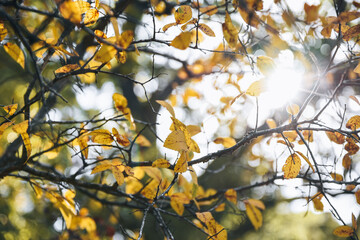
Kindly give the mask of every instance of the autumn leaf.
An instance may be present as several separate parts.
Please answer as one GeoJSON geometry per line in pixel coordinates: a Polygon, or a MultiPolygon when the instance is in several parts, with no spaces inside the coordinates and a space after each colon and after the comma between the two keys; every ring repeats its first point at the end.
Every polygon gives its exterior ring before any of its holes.
{"type": "Polygon", "coordinates": [[[113,164],[106,162],[105,162],[101,163],[102,164],[95,166],[97,167],[94,167],[91,173],[92,174],[93,174],[104,171],[110,169],[111,169],[112,165],[113,164]]]}
{"type": "Polygon", "coordinates": [[[245,201],[245,203],[246,213],[249,219],[253,226],[254,226],[255,230],[257,230],[261,227],[263,223],[263,219],[261,211],[256,207],[249,203],[250,202],[245,201]]]}
{"type": "Polygon", "coordinates": [[[296,115],[299,111],[300,109],[298,105],[296,104],[289,104],[286,108],[287,112],[291,115],[296,115]]]}
{"type": "Polygon", "coordinates": [[[357,220],[354,214],[352,212],[352,225],[354,230],[356,231],[357,229],[357,220]]]}
{"type": "Polygon", "coordinates": [[[17,124],[12,127],[13,131],[19,134],[26,133],[29,125],[29,121],[27,120],[26,120],[22,122],[17,124]]]}
{"type": "Polygon", "coordinates": [[[218,10],[217,6],[213,5],[208,6],[199,8],[200,12],[209,15],[207,16],[211,16],[217,13],[218,11],[218,10]]]}
{"type": "Polygon", "coordinates": [[[84,21],[83,21],[86,26],[90,26],[96,23],[99,17],[99,13],[97,9],[92,8],[87,11],[86,11],[84,19],[84,21]]]}
{"type": "Polygon", "coordinates": [[[187,152],[186,151],[182,151],[180,157],[178,159],[174,168],[174,172],[178,173],[182,173],[187,171],[188,163],[187,163],[189,160],[189,156],[187,152]]]}
{"type": "Polygon", "coordinates": [[[25,57],[23,52],[16,44],[8,42],[9,43],[3,44],[5,52],[10,55],[12,59],[18,63],[24,70],[25,68],[25,57]]]}
{"type": "Polygon", "coordinates": [[[174,26],[178,25],[177,24],[175,21],[174,23],[170,23],[163,26],[162,30],[165,32],[171,27],[174,26]]]}
{"type": "Polygon", "coordinates": [[[155,160],[152,164],[152,167],[164,168],[168,168],[170,165],[170,163],[165,159],[160,158],[160,159],[155,160]]]}
{"type": "Polygon", "coordinates": [[[224,195],[227,200],[231,202],[235,205],[237,204],[237,192],[233,189],[228,189],[225,193],[224,195]]]}
{"type": "Polygon", "coordinates": [[[267,119],[266,122],[269,128],[272,129],[277,127],[276,122],[272,119],[267,119]]]}
{"type": "Polygon", "coordinates": [[[215,37],[215,33],[214,32],[208,25],[201,23],[198,25],[200,30],[202,31],[207,35],[211,37],[215,37]]]}
{"type": "Polygon", "coordinates": [[[293,154],[291,154],[286,160],[285,164],[284,164],[282,169],[284,172],[284,178],[287,179],[295,178],[299,174],[301,166],[301,161],[297,154],[295,153],[293,154]]]}
{"type": "Polygon", "coordinates": [[[111,133],[108,130],[104,129],[98,129],[93,131],[89,134],[92,136],[92,140],[94,143],[105,144],[110,144],[115,140],[112,137],[111,133]]]}
{"type": "Polygon", "coordinates": [[[156,100],[156,102],[160,104],[162,106],[167,109],[167,111],[173,116],[171,117],[175,117],[175,112],[173,108],[168,102],[161,100],[156,100]]]}
{"type": "Polygon", "coordinates": [[[315,210],[322,212],[324,207],[323,202],[322,204],[321,200],[323,196],[323,194],[319,193],[316,194],[312,197],[312,201],[314,205],[315,210]]]}
{"type": "Polygon", "coordinates": [[[61,67],[55,70],[55,74],[68,73],[75,70],[79,69],[81,67],[77,64],[68,64],[66,65],[61,67]]]}
{"type": "Polygon", "coordinates": [[[217,223],[210,212],[196,212],[196,214],[197,218],[205,224],[207,228],[207,232],[210,237],[211,235],[211,239],[218,240],[226,240],[227,238],[227,232],[221,225],[217,223]]]}
{"type": "Polygon", "coordinates": [[[120,41],[120,45],[124,50],[128,48],[133,40],[134,36],[134,34],[132,30],[127,30],[123,32],[122,31],[120,41]]]}
{"type": "Polygon", "coordinates": [[[214,143],[218,144],[222,144],[225,148],[229,148],[235,145],[236,143],[235,139],[234,139],[230,137],[217,137],[214,141],[214,143]]]}
{"type": "Polygon", "coordinates": [[[334,228],[333,234],[339,237],[348,237],[353,236],[354,232],[353,228],[352,228],[348,226],[340,226],[335,229],[334,228]]]}
{"type": "Polygon", "coordinates": [[[360,203],[360,189],[356,191],[355,194],[356,200],[359,205],[360,203]]]}
{"type": "Polygon", "coordinates": [[[18,107],[18,104],[17,103],[15,104],[8,105],[3,107],[4,111],[11,116],[12,115],[15,113],[18,107]]]}
{"type": "Polygon", "coordinates": [[[343,176],[339,174],[335,173],[332,173],[330,174],[332,178],[336,181],[343,181],[343,176]]]}
{"type": "Polygon", "coordinates": [[[354,26],[349,29],[344,33],[343,38],[345,41],[349,41],[353,38],[359,35],[360,33],[360,24],[354,26]]]}
{"type": "Polygon", "coordinates": [[[140,135],[136,138],[135,143],[136,143],[141,146],[144,147],[149,147],[151,146],[151,142],[143,135],[140,135]]]}
{"type": "Polygon", "coordinates": [[[6,122],[1,124],[0,127],[0,138],[4,132],[9,126],[13,124],[13,123],[11,120],[10,122],[6,122]]]}
{"type": "Polygon", "coordinates": [[[356,73],[360,74],[360,62],[359,62],[353,71],[356,73]]]}
{"type": "Polygon", "coordinates": [[[103,45],[102,45],[100,49],[96,54],[94,58],[94,60],[102,63],[106,63],[108,62],[116,56],[114,55],[118,52],[117,51],[114,47],[110,45],[105,44],[103,45]]]}
{"type": "Polygon", "coordinates": [[[350,169],[352,161],[352,160],[349,153],[348,153],[344,155],[342,162],[343,167],[346,169],[350,169]]]}
{"type": "Polygon", "coordinates": [[[115,137],[117,142],[121,145],[126,147],[130,145],[130,142],[128,138],[124,135],[118,134],[120,133],[116,130],[118,129],[112,128],[112,132],[114,136],[115,137]]]}
{"type": "Polygon", "coordinates": [[[5,36],[6,38],[8,32],[3,22],[0,21],[0,42],[5,39],[5,36]]]}
{"type": "Polygon", "coordinates": [[[182,24],[187,22],[188,21],[192,18],[192,10],[190,6],[186,5],[183,5],[176,9],[174,16],[177,24],[182,24]]]}
{"type": "Polygon", "coordinates": [[[226,12],[225,19],[225,21],[222,25],[223,34],[225,39],[231,48],[236,48],[236,47],[238,40],[238,31],[233,24],[231,20],[230,15],[226,12]]]}
{"type": "Polygon", "coordinates": [[[321,5],[309,5],[306,3],[304,4],[304,8],[306,15],[306,19],[304,20],[309,23],[315,21],[319,18],[319,13],[318,13],[320,6],[321,5]]]}
{"type": "Polygon", "coordinates": [[[351,117],[346,124],[346,128],[350,129],[354,131],[359,128],[360,128],[360,116],[358,115],[354,115],[356,116],[351,117]]]}
{"type": "Polygon", "coordinates": [[[265,91],[265,85],[263,81],[259,80],[260,81],[256,81],[252,83],[246,91],[245,93],[248,95],[252,96],[256,96],[256,97],[260,95],[261,93],[265,91]]]}
{"type": "Polygon", "coordinates": [[[302,153],[298,151],[295,152],[298,154],[306,161],[313,171],[314,173],[315,171],[315,169],[307,157],[302,153]]]}
{"type": "Polygon", "coordinates": [[[338,132],[333,132],[327,131],[325,132],[328,137],[330,140],[330,141],[334,142],[338,144],[343,144],[345,141],[345,136],[338,132]]]}
{"type": "Polygon", "coordinates": [[[61,14],[64,18],[69,20],[73,23],[77,25],[80,25],[82,18],[82,10],[80,6],[81,3],[70,1],[72,0],[66,0],[59,6],[59,10],[61,14]]]}
{"type": "Polygon", "coordinates": [[[270,74],[274,71],[276,67],[275,63],[273,59],[267,56],[259,56],[258,55],[256,64],[261,73],[265,76],[271,75],[270,74]]]}
{"type": "Polygon", "coordinates": [[[356,143],[354,140],[354,139],[347,137],[346,139],[347,143],[345,145],[345,150],[350,154],[348,155],[353,155],[358,152],[360,148],[356,143]]]}
{"type": "MultiPolygon", "coordinates": [[[[104,39],[108,38],[107,37],[107,35],[103,32],[100,30],[95,30],[94,33],[97,37],[104,39]]],[[[98,43],[103,44],[101,42],[98,43]]]]}
{"type": "Polygon", "coordinates": [[[189,47],[189,46],[191,42],[191,32],[183,32],[174,38],[170,44],[170,46],[172,46],[181,50],[184,50],[189,47]]]}

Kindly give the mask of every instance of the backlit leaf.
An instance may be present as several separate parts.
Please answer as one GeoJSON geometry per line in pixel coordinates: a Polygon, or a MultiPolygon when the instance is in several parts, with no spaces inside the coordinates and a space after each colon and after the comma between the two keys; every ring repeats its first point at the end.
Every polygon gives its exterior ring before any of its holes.
{"type": "Polygon", "coordinates": [[[332,173],[330,174],[332,178],[336,181],[343,181],[343,176],[339,174],[335,173],[332,173]]]}
{"type": "Polygon", "coordinates": [[[184,207],[183,203],[179,202],[175,199],[171,197],[170,198],[170,205],[175,212],[180,216],[182,216],[185,208],[184,207]]]}
{"type": "Polygon", "coordinates": [[[238,40],[238,31],[233,24],[231,20],[230,16],[226,11],[225,21],[222,25],[223,34],[225,39],[231,48],[236,48],[236,47],[238,40]]]}
{"type": "Polygon", "coordinates": [[[15,104],[8,105],[3,107],[4,111],[11,116],[12,115],[15,113],[18,107],[18,104],[17,103],[15,104]]]}
{"type": "Polygon", "coordinates": [[[207,35],[213,37],[215,37],[215,33],[214,32],[208,25],[201,23],[199,25],[199,29],[200,29],[207,35]]]}
{"type": "MultiPolygon", "coordinates": [[[[80,25],[82,18],[82,10],[79,5],[81,3],[70,1],[72,0],[66,0],[68,1],[64,1],[59,7],[59,10],[61,14],[64,18],[69,20],[73,23],[77,25],[80,25]]],[[[83,1],[78,1],[81,2],[83,1]]]]}
{"type": "Polygon", "coordinates": [[[66,73],[68,73],[75,70],[79,69],[81,67],[77,64],[68,64],[66,65],[61,67],[56,70],[55,69],[55,74],[66,73]]]}
{"type": "Polygon", "coordinates": [[[30,140],[28,133],[24,132],[26,133],[21,133],[21,138],[22,136],[23,141],[27,154],[27,159],[29,159],[32,150],[30,140]]]}
{"type": "Polygon", "coordinates": [[[161,100],[156,100],[156,102],[160,104],[162,106],[167,109],[167,111],[173,116],[171,117],[175,117],[175,112],[173,108],[168,102],[161,100]]]}
{"type": "Polygon", "coordinates": [[[344,155],[342,162],[343,167],[346,169],[350,169],[352,161],[352,160],[349,153],[348,153],[344,155]]]}
{"type": "Polygon", "coordinates": [[[171,27],[174,26],[178,25],[177,24],[175,21],[174,23],[170,23],[163,26],[162,30],[165,32],[171,27]]]}
{"type": "MultiPolygon", "coordinates": [[[[95,30],[94,33],[97,37],[104,39],[108,38],[107,37],[107,35],[103,32],[100,30],[95,30]]],[[[102,44],[101,42],[100,44],[102,44]]]]}
{"type": "Polygon", "coordinates": [[[2,23],[0,19],[0,43],[5,38],[8,32],[3,22],[2,23]]]}
{"type": "Polygon", "coordinates": [[[160,158],[160,159],[155,160],[152,164],[152,167],[164,168],[168,168],[170,165],[170,163],[165,159],[160,158]]]}
{"type": "Polygon", "coordinates": [[[262,226],[263,222],[262,214],[260,210],[254,206],[250,204],[245,202],[246,212],[247,215],[249,219],[253,226],[254,226],[255,230],[257,230],[262,226]]]}
{"type": "Polygon", "coordinates": [[[213,14],[217,13],[218,9],[217,6],[213,5],[208,6],[199,8],[200,12],[208,15],[209,16],[213,15],[213,14]]]}
{"type": "Polygon", "coordinates": [[[15,131],[15,132],[20,134],[25,133],[27,132],[28,126],[28,120],[26,120],[22,122],[17,124],[12,127],[13,131],[15,131]]]}
{"type": "Polygon", "coordinates": [[[13,122],[9,121],[11,122],[6,122],[1,124],[0,127],[0,138],[4,132],[9,126],[13,124],[13,122]]]}
{"type": "MultiPolygon", "coordinates": [[[[256,64],[261,73],[266,76],[270,75],[270,74],[275,71],[273,70],[277,67],[276,66],[273,59],[267,56],[259,56],[258,55],[256,64]]],[[[289,80],[290,82],[290,79],[289,80]]]]}
{"type": "Polygon", "coordinates": [[[136,138],[135,143],[136,143],[141,146],[144,147],[149,147],[151,146],[151,142],[143,135],[140,135],[136,138]]]}
{"type": "Polygon", "coordinates": [[[84,19],[84,23],[86,26],[90,26],[96,23],[99,17],[99,13],[97,9],[92,8],[87,11],[86,11],[84,19]]]}
{"type": "Polygon", "coordinates": [[[346,128],[353,130],[353,131],[359,128],[360,128],[360,116],[358,115],[354,115],[356,116],[351,117],[346,124],[346,128]]]}
{"type": "Polygon", "coordinates": [[[94,143],[105,144],[111,144],[114,140],[111,135],[111,134],[108,130],[104,129],[98,129],[93,131],[89,134],[92,136],[92,140],[94,143]]]}
{"type": "Polygon", "coordinates": [[[103,162],[105,163],[100,163],[102,164],[98,165],[94,168],[93,169],[91,173],[92,174],[93,174],[107,170],[111,168],[112,166],[112,164],[111,163],[103,162]]]}
{"type": "Polygon", "coordinates": [[[334,132],[326,131],[326,134],[330,140],[330,141],[334,142],[338,144],[343,144],[345,141],[345,136],[338,132],[334,132]]]}
{"type": "Polygon", "coordinates": [[[301,166],[301,161],[297,154],[295,153],[293,154],[291,154],[286,160],[285,164],[284,164],[282,169],[284,172],[284,178],[287,179],[295,178],[299,174],[301,166]]]}
{"type": "Polygon", "coordinates": [[[170,44],[170,46],[172,46],[181,50],[184,50],[189,47],[189,46],[191,42],[191,32],[183,32],[174,38],[170,44]]]}
{"type": "Polygon", "coordinates": [[[355,37],[357,37],[360,33],[360,24],[354,26],[349,29],[344,33],[343,38],[346,41],[348,41],[355,37]]]}
{"type": "Polygon", "coordinates": [[[218,144],[222,144],[225,148],[228,148],[234,146],[236,143],[235,139],[234,139],[230,137],[217,137],[214,141],[214,143],[218,144]]]}
{"type": "Polygon", "coordinates": [[[25,68],[25,57],[23,52],[22,51],[16,44],[8,42],[9,43],[4,44],[4,50],[10,55],[12,59],[18,63],[24,70],[25,68]]]}
{"type": "Polygon", "coordinates": [[[94,60],[102,63],[106,63],[108,62],[116,56],[114,55],[118,52],[117,51],[114,47],[110,45],[105,44],[103,45],[102,45],[100,49],[96,54],[94,58],[94,60]]]}
{"type": "Polygon", "coordinates": [[[120,133],[116,130],[118,129],[112,128],[112,132],[114,136],[115,137],[117,142],[121,145],[126,147],[130,145],[130,142],[128,138],[124,135],[118,134],[120,133]]]}
{"type": "Polygon", "coordinates": [[[126,108],[128,103],[126,98],[122,95],[118,93],[114,93],[112,97],[114,102],[115,107],[120,111],[122,111],[126,108]]]}
{"type": "Polygon", "coordinates": [[[186,128],[189,133],[191,137],[201,132],[201,128],[199,126],[195,125],[187,125],[186,128]]]}
{"type": "Polygon", "coordinates": [[[265,90],[265,86],[264,82],[259,80],[260,81],[256,81],[252,83],[246,91],[246,94],[252,96],[256,96],[256,97],[260,95],[260,93],[264,92],[265,90]]]}
{"type": "Polygon", "coordinates": [[[235,205],[237,204],[237,192],[233,189],[228,189],[225,193],[224,195],[227,200],[231,202],[235,205]]]}
{"type": "Polygon", "coordinates": [[[120,187],[124,182],[124,176],[120,168],[118,167],[120,166],[114,166],[111,168],[112,172],[112,173],[118,184],[120,187]]]}
{"type": "Polygon", "coordinates": [[[187,152],[183,151],[182,152],[179,158],[176,163],[175,167],[174,168],[174,172],[178,173],[182,173],[187,171],[188,163],[187,163],[189,160],[189,156],[187,152]]]}
{"type": "Polygon", "coordinates": [[[176,9],[174,16],[177,24],[182,24],[187,22],[188,21],[192,18],[192,10],[190,6],[186,5],[183,5],[176,9]]]}
{"type": "Polygon", "coordinates": [[[249,199],[245,200],[245,202],[252,205],[253,206],[262,210],[266,210],[264,209],[266,208],[264,204],[261,200],[255,199],[249,199]]]}
{"type": "Polygon", "coordinates": [[[340,226],[336,228],[333,232],[333,234],[339,237],[348,237],[353,236],[354,232],[353,228],[352,228],[348,226],[340,226]]]}
{"type": "Polygon", "coordinates": [[[296,104],[289,104],[286,108],[287,112],[291,115],[296,115],[299,111],[300,109],[298,105],[296,104]]]}
{"type": "Polygon", "coordinates": [[[172,132],[171,132],[166,139],[163,146],[170,149],[177,151],[188,151],[189,149],[186,138],[183,131],[179,130],[177,130],[172,132]]]}
{"type": "Polygon", "coordinates": [[[133,31],[129,30],[127,30],[123,32],[122,31],[120,41],[120,45],[123,49],[127,49],[133,40],[134,35],[133,31]]]}

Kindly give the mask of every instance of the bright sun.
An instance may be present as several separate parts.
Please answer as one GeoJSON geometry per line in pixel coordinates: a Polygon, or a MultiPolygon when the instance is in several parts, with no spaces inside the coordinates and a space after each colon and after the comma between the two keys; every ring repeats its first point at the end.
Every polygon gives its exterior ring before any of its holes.
{"type": "Polygon", "coordinates": [[[275,109],[283,106],[294,100],[300,89],[303,78],[303,71],[300,69],[295,69],[294,66],[284,65],[280,63],[272,74],[266,78],[266,90],[263,94],[263,102],[266,106],[266,108],[271,109],[275,109]]]}

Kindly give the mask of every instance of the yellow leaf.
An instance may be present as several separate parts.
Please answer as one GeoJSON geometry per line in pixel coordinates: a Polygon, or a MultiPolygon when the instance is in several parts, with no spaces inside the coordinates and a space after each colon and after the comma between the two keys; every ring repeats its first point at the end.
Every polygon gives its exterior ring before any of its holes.
{"type": "Polygon", "coordinates": [[[124,114],[126,119],[129,121],[130,125],[130,130],[136,130],[136,125],[132,116],[131,111],[129,108],[125,108],[124,110],[123,108],[123,114],[124,114]]]}
{"type": "Polygon", "coordinates": [[[350,11],[348,12],[341,12],[338,18],[338,22],[349,22],[356,19],[360,17],[360,12],[356,11],[350,11]]]}
{"type": "Polygon", "coordinates": [[[289,104],[286,109],[288,113],[292,115],[296,115],[298,113],[300,108],[299,107],[297,104],[289,104]]]}
{"type": "Polygon", "coordinates": [[[88,136],[84,137],[80,137],[79,140],[79,144],[81,153],[83,154],[85,158],[88,158],[88,142],[87,144],[88,140],[88,136]]]}
{"type": "Polygon", "coordinates": [[[107,170],[111,168],[112,166],[112,164],[110,163],[103,163],[99,165],[98,165],[94,168],[93,169],[91,173],[92,174],[93,174],[107,170]]]}
{"type": "Polygon", "coordinates": [[[92,140],[94,143],[105,144],[111,144],[114,140],[111,135],[111,134],[108,130],[104,129],[98,129],[93,131],[89,134],[92,136],[92,140]]]}
{"type": "Polygon", "coordinates": [[[353,213],[352,214],[352,225],[354,230],[357,230],[357,220],[353,213]]]}
{"type": "Polygon", "coordinates": [[[355,194],[356,200],[359,205],[360,203],[360,189],[356,191],[355,194]]]}
{"type": "Polygon", "coordinates": [[[343,176],[339,174],[335,173],[332,173],[330,174],[332,178],[336,181],[343,181],[343,176]]]}
{"type": "Polygon", "coordinates": [[[165,159],[160,158],[160,159],[155,160],[152,164],[152,167],[164,168],[168,168],[170,165],[170,163],[165,159]]]}
{"type": "Polygon", "coordinates": [[[22,122],[18,124],[17,124],[12,127],[13,131],[15,131],[15,132],[20,134],[25,133],[27,132],[28,126],[28,120],[22,122]]]}
{"type": "Polygon", "coordinates": [[[128,103],[126,98],[122,95],[118,93],[114,93],[112,97],[114,102],[115,106],[118,110],[123,112],[125,108],[126,108],[128,103]]]}
{"type": "Polygon", "coordinates": [[[343,144],[345,141],[345,136],[338,132],[334,132],[326,131],[326,134],[330,140],[330,141],[334,142],[338,144],[343,144]]]}
{"type": "Polygon", "coordinates": [[[177,201],[176,199],[170,198],[170,205],[175,212],[180,216],[182,216],[184,211],[184,207],[183,203],[177,201]]]}
{"type": "Polygon", "coordinates": [[[304,4],[304,8],[306,15],[306,22],[309,23],[314,21],[318,19],[319,15],[318,10],[319,12],[320,5],[309,5],[306,3],[304,4]]]}
{"type": "Polygon", "coordinates": [[[227,232],[221,225],[217,223],[210,212],[203,212],[201,213],[197,212],[196,214],[197,218],[205,224],[207,228],[207,232],[211,239],[218,240],[226,240],[227,238],[227,232]]]}
{"type": "Polygon", "coordinates": [[[315,210],[319,211],[323,211],[323,207],[324,207],[322,202],[318,198],[314,198],[313,201],[314,206],[315,210]]]}
{"type": "Polygon", "coordinates": [[[160,104],[162,106],[167,109],[167,110],[172,116],[173,117],[175,118],[175,113],[173,107],[168,103],[162,100],[156,100],[156,102],[160,104]]]}
{"type": "Polygon", "coordinates": [[[218,9],[217,6],[213,5],[209,5],[211,6],[203,7],[202,7],[199,9],[201,13],[208,14],[206,15],[210,16],[214,14],[217,13],[218,9]]]}
{"type": "Polygon", "coordinates": [[[195,97],[199,99],[200,98],[200,94],[195,90],[191,88],[187,88],[184,93],[183,99],[185,104],[187,105],[188,103],[189,98],[191,97],[195,97]]]}
{"type": "Polygon", "coordinates": [[[272,129],[277,127],[276,122],[272,119],[267,119],[266,122],[269,128],[272,129]]]}
{"type": "Polygon", "coordinates": [[[254,206],[250,204],[245,202],[246,212],[247,215],[249,219],[253,226],[254,226],[255,230],[258,230],[262,225],[263,221],[262,214],[260,210],[254,206]]]}
{"type": "Polygon", "coordinates": [[[351,38],[358,36],[360,33],[360,24],[356,25],[347,30],[344,34],[343,37],[344,40],[347,41],[351,40],[351,38]]]}
{"type": "Polygon", "coordinates": [[[25,148],[27,152],[27,159],[29,159],[32,150],[30,140],[28,133],[24,132],[26,133],[21,133],[21,137],[22,137],[25,148]]]}
{"type": "Polygon", "coordinates": [[[0,43],[5,38],[8,32],[6,28],[5,27],[4,23],[0,21],[0,43]]]}
{"type": "MultiPolygon", "coordinates": [[[[273,59],[267,56],[259,56],[258,55],[256,64],[261,73],[266,76],[270,75],[274,70],[276,67],[275,63],[274,63],[273,59]]],[[[289,80],[290,82],[290,79],[289,80]]]]}
{"type": "Polygon", "coordinates": [[[189,133],[191,137],[201,132],[201,128],[199,126],[195,125],[187,125],[186,128],[189,133]]]}
{"type": "Polygon", "coordinates": [[[225,193],[224,195],[227,200],[231,202],[235,205],[237,204],[237,192],[233,189],[228,189],[225,193]]]}
{"type": "Polygon", "coordinates": [[[343,167],[346,169],[350,169],[352,161],[352,160],[349,153],[348,153],[344,155],[342,162],[343,167]]]}
{"type": "Polygon", "coordinates": [[[133,31],[129,30],[127,30],[123,32],[122,31],[120,41],[120,45],[124,50],[128,48],[128,47],[131,43],[133,39],[134,35],[133,31]]]}
{"type": "Polygon", "coordinates": [[[265,90],[265,85],[263,81],[259,80],[260,81],[256,81],[252,83],[246,91],[246,94],[252,96],[256,96],[256,97],[260,95],[260,93],[264,92],[265,90]]]}
{"type": "Polygon", "coordinates": [[[177,24],[182,24],[187,22],[188,21],[192,18],[192,10],[190,6],[186,5],[183,5],[176,9],[174,16],[177,24]]]}
{"type": "Polygon", "coordinates": [[[77,64],[68,64],[66,65],[61,67],[56,70],[55,69],[55,74],[66,73],[68,73],[74,70],[76,70],[80,68],[81,67],[77,64]]]}
{"type": "MultiPolygon", "coordinates": [[[[107,35],[103,32],[100,30],[95,30],[94,33],[97,37],[104,39],[108,38],[107,37],[107,35]]],[[[101,44],[103,43],[98,42],[101,44]]]]}
{"type": "Polygon", "coordinates": [[[128,139],[125,135],[120,135],[118,131],[114,128],[112,128],[112,132],[115,137],[117,142],[121,145],[126,147],[130,145],[130,141],[128,139]]]}
{"type": "Polygon", "coordinates": [[[174,38],[170,44],[170,46],[172,46],[181,50],[184,50],[189,47],[189,46],[191,42],[191,32],[183,32],[174,38]]]}
{"type": "Polygon", "coordinates": [[[353,71],[356,73],[360,74],[360,62],[359,62],[353,71]]]}
{"type": "Polygon", "coordinates": [[[356,116],[351,117],[346,124],[346,128],[348,128],[354,131],[355,130],[359,128],[360,128],[360,116],[358,115],[354,115],[356,116]]]}
{"type": "Polygon", "coordinates": [[[221,203],[223,204],[218,205],[215,209],[216,212],[221,212],[225,210],[225,203],[221,203]]]}
{"type": "Polygon", "coordinates": [[[214,141],[214,143],[218,144],[222,144],[225,148],[229,148],[235,145],[236,143],[235,139],[234,139],[230,137],[217,137],[214,141]]]}
{"type": "MultiPolygon", "coordinates": [[[[352,95],[348,97],[355,102],[359,105],[360,105],[360,102],[357,97],[356,97],[352,95]]],[[[358,72],[360,75],[360,66],[358,72]]],[[[354,71],[355,73],[355,70],[354,71]]]]}
{"type": "Polygon", "coordinates": [[[162,30],[165,32],[171,27],[174,26],[178,25],[177,24],[175,21],[174,23],[170,23],[163,26],[162,30]]]}
{"type": "Polygon", "coordinates": [[[121,52],[117,52],[115,56],[116,60],[117,58],[118,64],[119,62],[123,64],[126,63],[127,57],[127,55],[125,51],[124,50],[121,52]]]}
{"type": "Polygon", "coordinates": [[[244,201],[249,204],[262,210],[266,210],[264,209],[266,208],[264,204],[261,200],[253,199],[248,199],[244,201]]]}
{"type": "Polygon", "coordinates": [[[110,61],[114,57],[117,52],[117,51],[113,46],[109,45],[102,45],[100,49],[96,54],[94,58],[94,60],[102,63],[106,63],[110,61]]]}
{"type": "Polygon", "coordinates": [[[10,55],[12,59],[18,63],[24,70],[25,68],[25,57],[23,52],[22,51],[16,44],[8,42],[9,43],[4,44],[4,50],[10,55]]]}
{"type": "Polygon", "coordinates": [[[295,152],[297,153],[306,161],[313,171],[314,173],[315,171],[315,169],[307,157],[302,153],[298,151],[295,152]]]}
{"type": "Polygon", "coordinates": [[[353,155],[359,151],[359,147],[354,140],[354,139],[347,137],[346,139],[347,143],[345,145],[345,150],[350,154],[348,155],[353,155]]]}
{"type": "MultiPolygon", "coordinates": [[[[61,14],[64,18],[69,20],[73,23],[77,25],[80,25],[82,18],[82,10],[80,7],[80,3],[71,1],[72,0],[66,0],[68,1],[64,1],[59,7],[59,10],[61,14]]],[[[83,1],[78,1],[81,2],[83,1]]]]}
{"type": "Polygon", "coordinates": [[[90,26],[94,24],[95,24],[99,17],[99,13],[97,9],[92,8],[87,11],[86,11],[84,19],[84,23],[86,26],[90,26]]]}
{"type": "Polygon", "coordinates": [[[348,226],[340,226],[336,228],[333,232],[333,234],[339,237],[348,237],[353,236],[354,232],[353,228],[352,228],[348,226]]]}
{"type": "Polygon", "coordinates": [[[188,163],[187,163],[189,160],[189,156],[187,152],[183,151],[182,152],[174,168],[174,172],[178,173],[182,173],[187,171],[188,163]]]}
{"type": "Polygon", "coordinates": [[[180,130],[178,130],[170,133],[166,139],[163,146],[170,149],[177,151],[185,151],[189,150],[185,137],[184,132],[180,130]]]}
{"type": "Polygon", "coordinates": [[[140,135],[136,138],[135,143],[137,143],[139,145],[143,147],[150,147],[151,145],[150,141],[144,136],[142,135],[140,135]]]}
{"type": "Polygon", "coordinates": [[[231,20],[230,16],[226,11],[225,21],[222,25],[223,34],[225,39],[231,48],[236,48],[236,47],[238,40],[238,32],[231,20]]]}
{"type": "Polygon", "coordinates": [[[207,35],[213,37],[215,37],[215,33],[214,32],[208,25],[201,23],[197,26],[199,26],[199,30],[200,29],[207,35]]]}
{"type": "Polygon", "coordinates": [[[118,167],[120,166],[112,166],[111,171],[112,169],[112,173],[116,180],[119,186],[121,186],[124,182],[124,176],[120,168],[118,167]]]}
{"type": "Polygon", "coordinates": [[[284,172],[284,178],[287,179],[294,178],[299,174],[301,166],[301,161],[297,154],[295,153],[293,154],[292,154],[287,158],[285,163],[282,169],[284,172]]]}
{"type": "Polygon", "coordinates": [[[18,104],[17,103],[15,104],[8,105],[3,107],[4,111],[11,116],[12,115],[15,113],[18,107],[18,104]]]}

